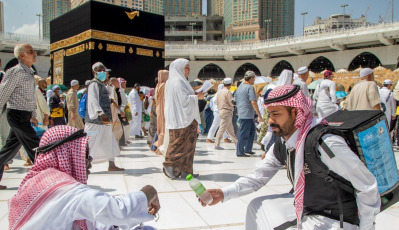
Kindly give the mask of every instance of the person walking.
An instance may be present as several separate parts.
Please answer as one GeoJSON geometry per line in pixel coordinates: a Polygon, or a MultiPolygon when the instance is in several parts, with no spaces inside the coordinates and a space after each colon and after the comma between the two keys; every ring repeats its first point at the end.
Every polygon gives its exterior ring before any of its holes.
{"type": "Polygon", "coordinates": [[[302,92],[305,96],[310,98],[310,95],[306,82],[308,79],[309,75],[309,71],[307,67],[306,66],[302,66],[304,67],[299,68],[297,72],[298,72],[298,77],[295,79],[294,80],[293,85],[297,85],[300,86],[302,92]]]}
{"type": "Polygon", "coordinates": [[[381,100],[381,105],[385,106],[382,106],[388,123],[388,128],[391,132],[393,129],[394,121],[396,117],[396,102],[393,96],[393,94],[391,90],[392,85],[392,81],[388,79],[383,81],[383,88],[380,89],[379,92],[381,100]]]}
{"type": "Polygon", "coordinates": [[[120,168],[115,165],[115,157],[120,154],[119,146],[112,131],[112,127],[110,124],[112,120],[111,103],[108,92],[104,83],[103,83],[107,78],[106,68],[100,61],[92,65],[93,78],[87,90],[87,107],[85,117],[85,132],[95,132],[96,134],[89,139],[89,147],[92,152],[93,162],[97,162],[108,161],[109,163],[108,171],[124,171],[124,169],[120,168]]]}
{"type": "Polygon", "coordinates": [[[158,140],[154,143],[157,147],[156,153],[160,156],[165,149],[164,143],[165,133],[165,86],[167,81],[169,77],[169,71],[165,70],[161,70],[159,71],[158,72],[158,83],[155,90],[155,99],[156,103],[157,125],[157,130],[158,140]]]}
{"type": "Polygon", "coordinates": [[[338,111],[339,108],[337,104],[336,89],[336,85],[334,81],[332,81],[333,77],[333,73],[329,70],[324,71],[324,79],[317,87],[315,91],[314,98],[317,113],[319,118],[324,118],[328,116],[337,111],[338,111]]]}
{"type": "MultiPolygon", "coordinates": [[[[193,174],[193,168],[194,154],[196,146],[198,125],[200,122],[200,115],[199,100],[204,98],[205,92],[196,94],[187,80],[190,73],[189,61],[185,59],[179,58],[172,62],[169,69],[170,73],[169,78],[165,86],[165,128],[169,130],[169,142],[166,153],[165,160],[163,163],[163,171],[166,176],[170,178],[185,177],[189,174],[193,174]]],[[[204,103],[202,109],[206,106],[204,103]]],[[[199,175],[196,173],[195,177],[199,175]]]]}
{"type": "Polygon", "coordinates": [[[348,96],[347,101],[347,110],[382,110],[380,105],[381,101],[377,84],[375,83],[374,78],[373,70],[369,68],[363,68],[360,73],[361,81],[356,84],[353,88],[348,96]]]}
{"type": "Polygon", "coordinates": [[[60,88],[58,85],[54,85],[56,86],[53,86],[52,91],[55,93],[50,97],[49,102],[49,106],[51,111],[50,115],[53,122],[53,126],[62,125],[66,125],[65,115],[65,111],[64,106],[66,105],[62,101],[60,97],[60,88]]]}
{"type": "MultiPolygon", "coordinates": [[[[0,151],[0,181],[3,175],[4,165],[13,158],[23,145],[31,161],[34,162],[35,154],[33,149],[39,146],[39,140],[34,129],[32,128],[31,123],[37,126],[36,111],[35,88],[34,69],[33,71],[32,66],[36,61],[37,54],[30,44],[17,44],[14,49],[14,54],[19,63],[15,66],[7,71],[0,85],[0,109],[3,110],[5,104],[7,103],[7,116],[8,122],[11,128],[7,141],[0,151]]],[[[0,189],[6,189],[6,186],[0,186],[0,189]]],[[[1,116],[4,116],[0,110],[1,116]]]]}
{"type": "Polygon", "coordinates": [[[233,141],[236,147],[238,141],[234,133],[234,130],[232,122],[233,112],[234,111],[233,96],[230,90],[232,82],[232,78],[225,78],[223,81],[224,87],[218,94],[216,103],[219,109],[219,115],[221,120],[218,132],[217,133],[215,141],[215,149],[221,150],[220,144],[223,134],[227,131],[228,134],[233,141]]]}
{"type": "Polygon", "coordinates": [[[255,79],[255,73],[252,71],[247,71],[244,76],[244,82],[240,85],[236,91],[234,96],[238,113],[238,116],[240,120],[240,128],[236,153],[237,157],[250,157],[246,153],[253,155],[254,153],[252,149],[255,133],[255,122],[254,124],[255,112],[258,116],[259,122],[263,122],[263,120],[257,105],[256,94],[253,86],[255,79]]]}
{"type": "Polygon", "coordinates": [[[138,94],[140,90],[140,84],[136,83],[135,83],[134,87],[129,94],[128,99],[130,106],[133,118],[131,125],[130,131],[130,135],[135,136],[136,139],[144,137],[141,134],[142,113],[143,106],[143,102],[141,100],[139,95],[138,94]]]}
{"type": "Polygon", "coordinates": [[[71,83],[71,89],[68,91],[66,101],[67,99],[68,115],[68,126],[70,126],[79,129],[84,129],[84,125],[83,121],[78,112],[79,104],[77,93],[77,91],[79,88],[79,82],[76,80],[72,80],[71,83]]]}

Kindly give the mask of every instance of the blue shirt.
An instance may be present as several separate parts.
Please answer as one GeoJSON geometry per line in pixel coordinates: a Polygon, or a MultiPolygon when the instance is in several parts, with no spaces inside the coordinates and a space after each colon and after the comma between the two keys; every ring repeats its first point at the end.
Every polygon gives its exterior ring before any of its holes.
{"type": "Polygon", "coordinates": [[[234,96],[238,113],[238,117],[241,119],[254,119],[255,115],[255,111],[251,103],[251,101],[256,101],[256,96],[254,88],[251,84],[242,83],[238,88],[236,91],[234,96]]]}

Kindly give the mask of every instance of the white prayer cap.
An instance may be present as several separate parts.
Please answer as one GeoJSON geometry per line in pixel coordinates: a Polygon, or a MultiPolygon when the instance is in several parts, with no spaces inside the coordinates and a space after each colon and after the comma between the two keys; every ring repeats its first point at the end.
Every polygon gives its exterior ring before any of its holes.
{"type": "Polygon", "coordinates": [[[298,74],[296,73],[294,73],[294,75],[293,79],[296,80],[298,78],[298,74]]]}
{"type": "Polygon", "coordinates": [[[383,85],[391,85],[392,83],[392,81],[388,79],[386,79],[385,81],[384,79],[383,85]]]}
{"type": "Polygon", "coordinates": [[[72,80],[70,84],[72,86],[70,87],[77,85],[79,85],[79,82],[76,80],[72,80]]]}
{"type": "Polygon", "coordinates": [[[305,66],[301,67],[298,69],[298,74],[300,75],[304,74],[308,72],[308,68],[305,66]]]}
{"type": "Polygon", "coordinates": [[[104,67],[107,71],[107,69],[104,65],[104,64],[100,62],[97,62],[92,65],[92,70],[95,71],[95,69],[96,69],[100,67],[104,67]]]}
{"type": "Polygon", "coordinates": [[[252,71],[248,71],[245,73],[245,77],[251,77],[251,78],[256,76],[254,72],[252,71]]]}
{"type": "Polygon", "coordinates": [[[227,85],[228,85],[232,83],[232,79],[230,78],[224,78],[223,83],[227,85]]]}
{"type": "Polygon", "coordinates": [[[85,83],[85,86],[88,86],[90,84],[91,80],[87,80],[85,83]]]}
{"type": "Polygon", "coordinates": [[[370,68],[365,68],[361,70],[360,73],[360,77],[362,78],[367,76],[371,74],[373,74],[373,70],[370,68]]]}

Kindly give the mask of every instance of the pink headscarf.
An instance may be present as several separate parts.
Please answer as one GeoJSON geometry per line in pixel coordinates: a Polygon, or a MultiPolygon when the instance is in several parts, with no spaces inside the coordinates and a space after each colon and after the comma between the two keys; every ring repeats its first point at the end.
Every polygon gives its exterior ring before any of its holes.
{"type": "MultiPolygon", "coordinates": [[[[56,192],[60,188],[73,184],[79,183],[87,184],[86,165],[86,151],[89,137],[85,136],[66,143],[46,153],[38,154],[32,167],[22,182],[16,195],[10,200],[9,205],[10,212],[9,215],[9,229],[19,229],[26,223],[38,208],[46,202],[46,199],[56,192]]],[[[47,130],[41,139],[39,146],[43,146],[63,139],[79,130],[69,126],[56,126],[47,130]]],[[[85,220],[77,220],[76,222],[83,230],[87,229],[85,220]]]]}
{"type": "Polygon", "coordinates": [[[123,78],[119,78],[117,79],[120,90],[122,87],[122,83],[125,82],[126,84],[127,81],[123,78]]]}
{"type": "MultiPolygon", "coordinates": [[[[305,178],[304,169],[304,146],[306,137],[311,127],[312,122],[313,118],[312,109],[312,103],[311,99],[307,97],[300,90],[294,95],[284,100],[276,102],[271,103],[264,106],[266,108],[270,106],[284,106],[295,107],[297,110],[297,114],[295,123],[295,127],[299,130],[298,137],[295,149],[296,149],[295,164],[295,179],[294,183],[295,197],[295,207],[298,226],[298,229],[301,223],[304,201],[305,178]]],[[[270,92],[267,99],[270,99],[285,95],[293,90],[297,86],[289,85],[283,85],[277,87],[270,92]]],[[[327,124],[326,120],[322,120],[321,124],[327,124]]]]}
{"type": "Polygon", "coordinates": [[[155,90],[154,88],[150,88],[150,89],[146,95],[146,98],[148,98],[152,96],[154,96],[155,90]]]}

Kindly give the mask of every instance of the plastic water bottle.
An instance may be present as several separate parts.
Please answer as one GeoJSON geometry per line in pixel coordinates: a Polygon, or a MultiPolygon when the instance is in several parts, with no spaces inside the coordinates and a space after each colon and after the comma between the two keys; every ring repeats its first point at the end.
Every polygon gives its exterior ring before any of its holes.
{"type": "Polygon", "coordinates": [[[193,191],[199,196],[202,201],[208,205],[213,202],[213,198],[198,179],[195,178],[194,179],[192,174],[188,174],[186,178],[189,182],[189,184],[193,191]]]}

